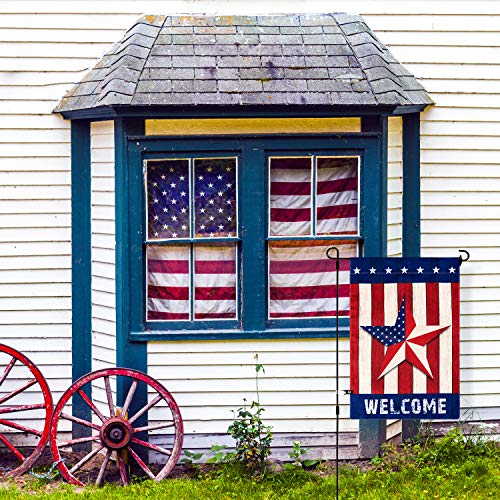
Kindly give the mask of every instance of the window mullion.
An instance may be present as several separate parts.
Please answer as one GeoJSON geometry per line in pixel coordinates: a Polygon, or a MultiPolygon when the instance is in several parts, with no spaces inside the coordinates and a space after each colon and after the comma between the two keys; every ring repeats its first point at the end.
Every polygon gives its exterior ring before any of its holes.
{"type": "Polygon", "coordinates": [[[266,228],[266,201],[267,195],[265,191],[265,163],[264,150],[254,147],[245,147],[242,152],[242,166],[240,170],[241,204],[242,210],[240,210],[241,218],[242,260],[241,286],[242,302],[242,319],[243,329],[247,331],[261,331],[265,328],[266,302],[267,297],[266,284],[266,275],[267,269],[265,248],[267,241],[265,232],[266,228]]]}

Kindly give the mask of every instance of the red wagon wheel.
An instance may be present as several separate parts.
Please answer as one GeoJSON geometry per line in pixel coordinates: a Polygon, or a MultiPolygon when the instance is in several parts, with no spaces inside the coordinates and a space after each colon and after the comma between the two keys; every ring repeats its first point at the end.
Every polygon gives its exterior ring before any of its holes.
{"type": "Polygon", "coordinates": [[[52,411],[52,396],[46,381],[40,371],[27,357],[11,347],[0,344],[0,455],[7,466],[5,476],[17,476],[27,471],[36,461],[44,449],[49,436],[49,428],[52,411]]]}
{"type": "Polygon", "coordinates": [[[93,372],[80,378],[63,394],[54,411],[50,433],[50,446],[55,461],[64,460],[58,464],[60,472],[68,482],[81,486],[93,482],[98,485],[108,482],[120,480],[127,485],[130,477],[144,476],[159,482],[173,470],[181,452],[183,437],[183,424],[179,409],[171,394],[157,381],[145,374],[138,371],[120,368],[112,368],[93,372]],[[77,402],[86,405],[90,410],[92,417],[88,420],[72,416],[70,406],[77,402]],[[120,385],[127,388],[123,406],[115,405],[115,388],[120,385]],[[63,434],[69,430],[69,423],[73,426],[73,435],[82,436],[70,440],[63,434]],[[146,401],[139,401],[138,395],[145,393],[144,388],[148,396],[146,401]]]}

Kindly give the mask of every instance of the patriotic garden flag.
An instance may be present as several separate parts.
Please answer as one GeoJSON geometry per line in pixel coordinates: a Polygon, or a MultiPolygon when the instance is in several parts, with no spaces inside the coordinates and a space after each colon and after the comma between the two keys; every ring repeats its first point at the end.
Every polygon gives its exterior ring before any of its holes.
{"type": "Polygon", "coordinates": [[[351,418],[372,418],[455,419],[459,417],[459,258],[353,258],[351,262],[350,274],[351,362],[351,418]]]}

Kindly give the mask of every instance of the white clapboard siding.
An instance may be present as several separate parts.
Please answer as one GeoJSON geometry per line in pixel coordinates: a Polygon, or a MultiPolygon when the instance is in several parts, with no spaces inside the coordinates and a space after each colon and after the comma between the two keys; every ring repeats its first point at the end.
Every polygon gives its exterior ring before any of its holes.
{"type": "Polygon", "coordinates": [[[93,122],[91,126],[91,186],[92,250],[92,370],[116,366],[116,296],[114,288],[115,275],[114,204],[114,131],[112,122],[93,122]],[[106,200],[106,205],[102,204],[101,200],[106,200]]]}
{"type": "Polygon", "coordinates": [[[402,214],[401,210],[402,204],[402,119],[399,117],[388,119],[388,145],[389,151],[388,155],[389,159],[388,164],[388,199],[387,203],[388,207],[388,224],[387,228],[388,232],[387,255],[393,257],[401,256],[401,237],[402,225],[401,227],[402,214]]]}

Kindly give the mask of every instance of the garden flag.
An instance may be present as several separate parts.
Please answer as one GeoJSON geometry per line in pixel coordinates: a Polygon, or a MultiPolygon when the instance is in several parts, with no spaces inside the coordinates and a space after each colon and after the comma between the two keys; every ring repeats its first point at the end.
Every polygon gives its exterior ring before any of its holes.
{"type": "Polygon", "coordinates": [[[457,419],[459,415],[459,258],[352,258],[350,267],[351,401],[351,418],[361,419],[368,418],[457,419]]]}

